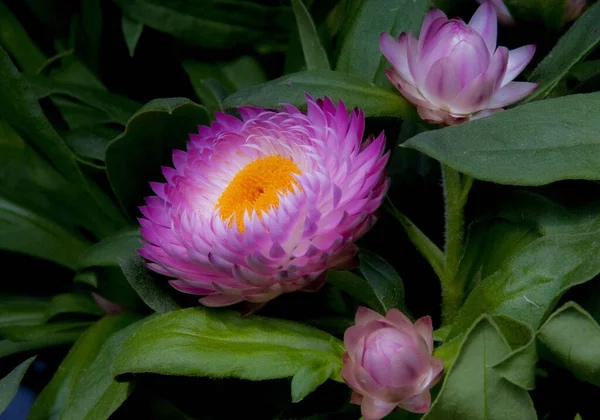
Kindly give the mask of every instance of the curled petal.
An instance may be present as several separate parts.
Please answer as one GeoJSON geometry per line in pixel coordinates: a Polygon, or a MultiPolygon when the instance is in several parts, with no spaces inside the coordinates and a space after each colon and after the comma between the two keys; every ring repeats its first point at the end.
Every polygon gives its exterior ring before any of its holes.
{"type": "Polygon", "coordinates": [[[501,88],[517,77],[529,63],[535,54],[536,46],[534,45],[528,45],[509,51],[508,62],[506,72],[502,81],[501,88]]]}
{"type": "Polygon", "coordinates": [[[397,405],[393,403],[385,402],[369,396],[365,396],[362,400],[361,407],[361,411],[363,416],[365,420],[378,420],[383,418],[389,414],[395,409],[397,405]]]}
{"type": "Polygon", "coordinates": [[[497,31],[497,16],[496,12],[490,3],[486,2],[480,6],[472,17],[468,25],[479,33],[483,39],[487,47],[489,54],[492,55],[496,49],[497,31]]]}

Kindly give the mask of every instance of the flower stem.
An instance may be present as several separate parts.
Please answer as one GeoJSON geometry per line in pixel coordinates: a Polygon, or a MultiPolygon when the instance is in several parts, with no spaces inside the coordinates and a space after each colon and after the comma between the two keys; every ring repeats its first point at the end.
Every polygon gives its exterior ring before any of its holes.
{"type": "Polygon", "coordinates": [[[474,178],[464,175],[448,166],[442,164],[443,183],[445,206],[445,226],[444,275],[441,279],[442,293],[443,325],[451,322],[457,314],[463,302],[464,296],[463,285],[456,282],[456,278],[463,253],[465,231],[464,208],[474,178]]]}

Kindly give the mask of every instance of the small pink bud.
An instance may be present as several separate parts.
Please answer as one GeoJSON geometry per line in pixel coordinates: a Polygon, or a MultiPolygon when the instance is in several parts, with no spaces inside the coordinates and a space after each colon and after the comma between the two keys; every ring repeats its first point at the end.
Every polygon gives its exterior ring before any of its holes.
{"type": "Polygon", "coordinates": [[[128,308],[120,304],[110,301],[98,294],[93,291],[91,294],[93,298],[98,305],[105,313],[105,314],[110,315],[119,313],[127,311],[128,308]]]}
{"type": "Polygon", "coordinates": [[[381,51],[394,67],[385,71],[393,85],[410,101],[417,106],[419,114],[425,121],[447,125],[454,125],[495,113],[527,96],[537,88],[538,84],[525,82],[513,82],[534,56],[535,46],[529,45],[510,51],[504,47],[497,47],[497,17],[493,6],[488,2],[480,6],[468,24],[460,19],[450,19],[440,10],[431,10],[423,21],[418,41],[411,33],[402,33],[397,41],[387,33],[381,34],[380,43],[381,51]]]}
{"type": "Polygon", "coordinates": [[[357,312],[355,321],[356,325],[347,329],[344,336],[346,351],[342,356],[344,364],[341,374],[344,380],[354,391],[351,402],[361,405],[362,414],[365,420],[380,420],[398,407],[416,413],[424,413],[428,411],[431,401],[429,389],[439,381],[443,370],[442,360],[432,356],[433,344],[433,333],[431,319],[428,315],[413,323],[397,309],[390,310],[385,317],[365,307],[360,307],[357,312]]]}

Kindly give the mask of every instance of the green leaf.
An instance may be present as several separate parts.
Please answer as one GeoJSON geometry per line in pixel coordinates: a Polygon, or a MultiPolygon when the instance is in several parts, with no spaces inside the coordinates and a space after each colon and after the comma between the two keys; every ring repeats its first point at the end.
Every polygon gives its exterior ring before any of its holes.
{"type": "Polygon", "coordinates": [[[123,231],[104,239],[88,249],[80,255],[77,265],[78,270],[90,267],[99,266],[118,266],[118,259],[132,257],[137,255],[136,250],[141,247],[139,229],[136,228],[123,231]]]}
{"type": "Polygon", "coordinates": [[[124,14],[134,20],[159,31],[168,33],[179,39],[191,44],[216,49],[226,49],[238,45],[252,44],[259,41],[282,37],[288,21],[291,16],[289,8],[285,7],[262,6],[253,2],[230,0],[218,0],[209,2],[200,0],[181,2],[177,0],[141,0],[135,1],[118,0],[114,1],[123,9],[124,14]]]}
{"type": "Polygon", "coordinates": [[[447,419],[451,417],[463,420],[472,420],[537,419],[535,409],[527,391],[516,386],[505,379],[497,372],[491,366],[503,359],[511,350],[498,328],[490,318],[484,317],[477,320],[468,333],[467,337],[461,346],[459,355],[447,375],[440,392],[429,411],[423,418],[424,420],[447,419]]]}
{"type": "Polygon", "coordinates": [[[360,270],[373,290],[385,312],[393,308],[400,309],[403,313],[408,314],[405,304],[404,287],[403,282],[395,270],[389,263],[379,256],[362,248],[359,254],[360,258],[360,270]]]}
{"type": "Polygon", "coordinates": [[[306,64],[308,70],[330,70],[327,54],[320,41],[316,28],[308,10],[301,0],[292,0],[292,5],[296,20],[306,64]]]}
{"type": "Polygon", "coordinates": [[[72,313],[95,315],[99,316],[105,314],[92,297],[88,294],[65,293],[54,296],[51,300],[48,307],[45,312],[45,322],[61,314],[72,313]]]}
{"type": "MultiPolygon", "coordinates": [[[[103,353],[104,346],[112,335],[138,319],[138,317],[130,313],[108,316],[95,323],[80,337],[63,360],[52,379],[42,391],[36,400],[27,418],[34,420],[85,418],[80,416],[73,416],[65,408],[76,392],[90,404],[89,409],[99,400],[106,389],[105,376],[100,374],[105,372],[111,381],[110,371],[110,360],[106,360],[107,354],[103,353]],[[89,378],[97,378],[98,382],[90,381],[89,378]]],[[[107,416],[95,418],[109,418],[107,416]]]]}
{"type": "Polygon", "coordinates": [[[127,280],[131,286],[148,307],[157,312],[162,313],[171,312],[182,308],[170,294],[171,288],[165,278],[160,277],[150,270],[145,266],[144,259],[138,256],[119,259],[119,264],[127,280]]]}
{"type": "Polygon", "coordinates": [[[543,326],[539,330],[537,338],[541,346],[541,353],[543,357],[553,361],[572,372],[574,376],[581,380],[600,386],[600,326],[588,313],[575,303],[569,302],[553,313],[543,326]]]}
{"type": "Polygon", "coordinates": [[[16,394],[23,378],[27,370],[35,358],[35,356],[26,360],[16,367],[8,374],[4,378],[0,379],[0,415],[6,409],[16,394]]]}
{"type": "Polygon", "coordinates": [[[25,74],[30,75],[34,75],[47,59],[44,54],[28,35],[26,31],[21,25],[16,17],[10,11],[3,2],[0,5],[0,44],[8,51],[25,74]]]}
{"type": "Polygon", "coordinates": [[[522,185],[540,185],[567,179],[600,179],[600,136],[596,135],[600,128],[600,120],[596,117],[600,110],[600,93],[581,95],[574,95],[532,103],[459,126],[430,131],[417,135],[406,142],[404,146],[416,149],[461,172],[479,179],[503,184],[522,185]]]}
{"type": "Polygon", "coordinates": [[[88,243],[77,235],[64,229],[53,221],[45,218],[0,196],[0,249],[27,254],[39,258],[50,260],[69,268],[74,269],[79,255],[88,247],[88,243]]]}
{"type": "Polygon", "coordinates": [[[389,65],[379,49],[379,38],[382,32],[390,33],[393,37],[398,37],[401,32],[406,32],[410,30],[417,36],[422,22],[430,6],[429,0],[366,0],[356,3],[356,9],[351,13],[346,13],[347,27],[341,42],[341,50],[336,67],[338,71],[361,75],[371,82],[386,85],[390,84],[382,71],[389,65]]]}
{"type": "Polygon", "coordinates": [[[319,386],[327,380],[331,376],[335,366],[331,364],[318,366],[304,366],[293,376],[291,385],[292,389],[292,401],[297,403],[315,390],[319,386]]]}
{"type": "Polygon", "coordinates": [[[395,91],[374,85],[362,77],[335,71],[312,71],[292,74],[236,93],[225,99],[224,106],[228,108],[250,105],[268,108],[278,108],[284,103],[293,105],[301,109],[306,109],[306,103],[305,92],[316,98],[327,96],[335,102],[342,99],[348,108],[360,107],[367,116],[381,116],[414,117],[416,114],[413,106],[395,91]]]}
{"type": "Polygon", "coordinates": [[[43,297],[8,295],[3,294],[0,297],[0,328],[12,326],[18,326],[37,325],[43,323],[46,319],[46,312],[50,302],[50,299],[43,297]]]}
{"type": "Polygon", "coordinates": [[[83,127],[71,130],[62,134],[63,139],[70,149],[81,159],[89,159],[103,165],[105,158],[106,150],[111,140],[120,134],[120,130],[117,130],[107,125],[92,125],[94,126],[83,127]]]}
{"type": "Polygon", "coordinates": [[[366,304],[371,308],[381,313],[386,313],[382,305],[378,299],[369,283],[364,279],[355,274],[350,271],[344,270],[329,270],[327,273],[327,282],[344,291],[357,300],[366,304]]]}
{"type": "MultiPolygon", "coordinates": [[[[61,416],[64,420],[75,419],[95,420],[100,419],[108,419],[111,415],[127,398],[135,386],[135,382],[125,383],[119,383],[114,380],[112,374],[112,362],[126,339],[138,329],[147,319],[142,319],[113,333],[103,344],[97,356],[86,369],[84,369],[78,377],[72,391],[69,395],[61,416]]],[[[127,314],[129,318],[128,322],[134,321],[137,317],[127,314]]]]}
{"type": "Polygon", "coordinates": [[[17,353],[70,343],[74,342],[91,323],[89,322],[58,322],[37,326],[4,328],[0,329],[0,336],[6,335],[10,337],[0,341],[0,358],[17,353]]]}
{"type": "Polygon", "coordinates": [[[89,106],[105,113],[109,118],[108,122],[113,122],[125,125],[140,106],[140,104],[126,98],[101,90],[73,84],[66,83],[42,77],[31,77],[27,79],[30,89],[33,94],[38,99],[53,95],[64,95],[75,99],[89,106]]]}
{"type": "Polygon", "coordinates": [[[552,225],[544,236],[531,242],[503,263],[499,269],[485,279],[471,292],[456,319],[449,338],[457,337],[464,333],[481,314],[505,315],[527,325],[535,332],[548,312],[562,293],[572,286],[583,283],[595,277],[600,271],[600,220],[596,209],[587,209],[551,221],[552,225]]]}
{"type": "Polygon", "coordinates": [[[190,308],[159,315],[147,322],[125,342],[113,365],[113,374],[118,375],[144,373],[154,373],[184,376],[206,376],[214,378],[232,377],[251,380],[261,380],[295,376],[304,366],[317,365],[333,365],[332,379],[340,381],[341,357],[344,345],[333,336],[311,327],[289,321],[257,316],[241,317],[238,313],[227,311],[190,308]]]}
{"type": "Polygon", "coordinates": [[[47,119],[23,76],[18,72],[4,49],[0,47],[0,113],[12,127],[28,141],[46,155],[58,171],[69,181],[75,200],[72,204],[77,207],[81,213],[86,216],[87,226],[90,230],[100,236],[113,230],[124,223],[123,217],[116,207],[101,199],[99,194],[93,193],[90,181],[85,178],[68,148],[47,119]]]}
{"type": "Polygon", "coordinates": [[[401,224],[411,241],[430,264],[439,278],[443,278],[444,274],[444,255],[437,245],[430,240],[408,217],[396,209],[392,202],[389,199],[386,207],[401,224]]]}
{"type": "Polygon", "coordinates": [[[600,42],[600,33],[597,29],[597,23],[600,19],[600,2],[589,8],[573,25],[561,38],[557,44],[547,56],[540,63],[528,79],[529,81],[540,83],[540,87],[524,100],[527,102],[536,99],[541,99],[545,97],[571,69],[574,66],[588,55],[600,42]]]}
{"type": "Polygon", "coordinates": [[[123,15],[122,20],[122,28],[124,39],[129,51],[130,57],[134,57],[135,50],[140,37],[143,31],[144,25],[129,18],[125,15],[123,15]]]}
{"type": "Polygon", "coordinates": [[[505,5],[509,8],[510,12],[517,21],[526,21],[524,22],[539,21],[547,28],[558,33],[563,23],[563,18],[565,10],[565,0],[505,0],[505,5]]]}
{"type": "Polygon", "coordinates": [[[127,124],[125,132],[110,143],[106,153],[106,168],[111,185],[121,205],[132,217],[138,213],[137,206],[141,205],[145,196],[153,194],[147,182],[162,180],[161,165],[172,165],[172,149],[185,149],[189,134],[198,131],[198,125],[206,125],[208,121],[208,116],[205,108],[183,98],[153,99],[135,114],[127,124]]]}

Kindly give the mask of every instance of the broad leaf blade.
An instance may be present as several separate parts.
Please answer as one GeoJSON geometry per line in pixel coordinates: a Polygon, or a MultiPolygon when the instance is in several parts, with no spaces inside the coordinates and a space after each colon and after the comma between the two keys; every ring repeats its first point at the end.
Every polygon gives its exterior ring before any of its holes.
{"type": "Polygon", "coordinates": [[[600,93],[574,95],[532,103],[463,125],[425,132],[408,140],[404,145],[418,150],[461,172],[479,179],[503,184],[522,185],[541,185],[560,180],[573,179],[600,179],[600,138],[597,134],[600,129],[600,120],[596,117],[600,111],[600,93]]]}
{"type": "Polygon", "coordinates": [[[515,418],[526,420],[532,420],[537,419],[536,413],[527,391],[509,382],[491,368],[493,364],[497,363],[509,353],[510,349],[497,327],[489,318],[483,317],[475,322],[462,345],[457,359],[448,373],[441,390],[430,410],[422,419],[426,420],[447,419],[449,414],[462,420],[501,420],[515,418]]]}
{"type": "Polygon", "coordinates": [[[106,238],[89,248],[85,252],[80,255],[77,265],[78,270],[90,267],[105,266],[119,266],[118,258],[129,258],[137,255],[136,250],[141,247],[139,229],[129,229],[106,238]]]}
{"type": "Polygon", "coordinates": [[[114,363],[114,375],[135,373],[154,373],[185,376],[206,376],[216,378],[232,377],[251,380],[262,380],[293,376],[308,364],[330,364],[335,366],[332,378],[339,378],[343,346],[341,342],[328,334],[311,327],[288,321],[256,316],[242,318],[239,314],[228,311],[193,308],[172,312],[158,316],[147,322],[132,336],[125,343],[114,363]]]}
{"type": "Polygon", "coordinates": [[[566,304],[554,313],[539,330],[537,338],[543,349],[542,354],[570,371],[579,379],[600,386],[600,326],[586,311],[571,301],[566,304]]]}
{"type": "Polygon", "coordinates": [[[351,74],[332,71],[314,71],[296,73],[238,92],[226,98],[223,105],[227,108],[249,105],[270,108],[278,108],[285,104],[290,104],[302,109],[306,109],[306,92],[315,98],[327,96],[335,102],[342,99],[348,108],[360,107],[367,116],[379,116],[414,117],[416,113],[412,105],[395,91],[373,85],[365,78],[351,74]]]}

